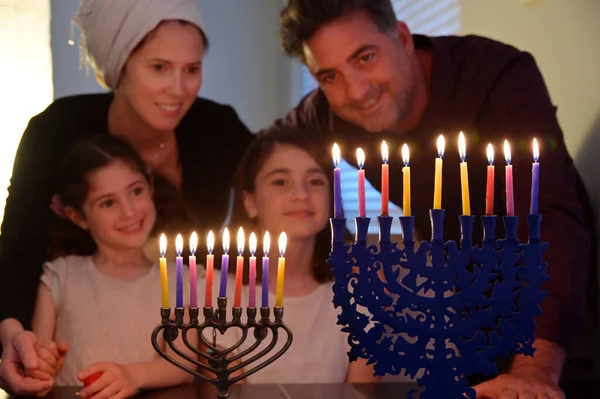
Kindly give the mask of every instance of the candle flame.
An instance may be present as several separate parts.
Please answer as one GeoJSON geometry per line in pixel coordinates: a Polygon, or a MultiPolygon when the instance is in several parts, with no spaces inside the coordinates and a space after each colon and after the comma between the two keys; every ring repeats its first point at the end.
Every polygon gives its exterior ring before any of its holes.
{"type": "Polygon", "coordinates": [[[333,146],[332,150],[332,154],[334,166],[336,168],[338,167],[341,159],[341,154],[339,146],[338,147],[337,143],[334,143],[333,146]]]}
{"type": "Polygon", "coordinates": [[[507,140],[505,140],[504,143],[504,153],[506,162],[509,166],[511,163],[511,153],[510,146],[507,140]]]}
{"type": "Polygon", "coordinates": [[[178,234],[176,238],[176,244],[175,242],[176,252],[177,256],[181,256],[183,249],[183,239],[181,235],[182,234],[178,234]]]}
{"type": "Polygon", "coordinates": [[[195,255],[195,253],[197,249],[198,241],[198,237],[196,232],[193,232],[190,237],[190,241],[189,243],[190,247],[190,251],[191,255],[195,255]]]}
{"type": "Polygon", "coordinates": [[[242,255],[244,251],[245,239],[244,232],[242,227],[240,227],[238,231],[237,237],[237,241],[238,255],[240,256],[242,255]]]}
{"type": "Polygon", "coordinates": [[[215,236],[212,230],[210,231],[209,232],[207,238],[207,249],[209,254],[212,254],[213,250],[214,250],[215,236]]]}
{"type": "Polygon", "coordinates": [[[165,234],[163,233],[162,233],[159,239],[159,247],[160,255],[161,257],[165,257],[167,245],[167,239],[165,234]]]}
{"type": "Polygon", "coordinates": [[[444,135],[440,135],[437,140],[437,146],[438,156],[439,158],[443,158],[444,153],[445,149],[445,140],[443,136],[444,135]]]}
{"type": "Polygon", "coordinates": [[[226,254],[229,252],[230,242],[230,234],[228,228],[225,228],[223,232],[222,239],[222,244],[224,253],[226,254]]]}
{"type": "Polygon", "coordinates": [[[539,160],[539,149],[538,142],[536,138],[534,138],[533,141],[533,156],[534,162],[538,162],[539,160]]]}
{"type": "Polygon", "coordinates": [[[357,161],[359,169],[363,169],[364,168],[365,160],[365,155],[364,151],[360,148],[359,147],[356,151],[357,161]]]}
{"type": "Polygon", "coordinates": [[[461,161],[461,162],[465,162],[466,156],[466,142],[464,133],[462,131],[459,133],[458,142],[458,146],[459,154],[461,161]]]}
{"type": "Polygon", "coordinates": [[[263,242],[263,252],[265,256],[268,256],[270,251],[270,235],[268,231],[266,231],[264,235],[263,242]]]}
{"type": "Polygon", "coordinates": [[[257,238],[254,232],[253,231],[250,235],[249,240],[249,249],[251,256],[255,256],[257,244],[257,238]]]}
{"type": "Polygon", "coordinates": [[[409,149],[407,145],[408,144],[404,144],[401,151],[403,163],[404,163],[404,166],[408,166],[409,164],[409,149]]]}
{"type": "Polygon", "coordinates": [[[494,149],[492,144],[490,143],[489,143],[486,150],[487,157],[489,165],[493,165],[494,163],[494,149]]]}
{"type": "Polygon", "coordinates": [[[388,146],[386,142],[384,141],[382,141],[381,149],[382,155],[382,159],[384,164],[386,164],[388,163],[389,155],[388,146]]]}
{"type": "Polygon", "coordinates": [[[279,237],[278,243],[279,245],[279,249],[280,257],[284,257],[285,255],[286,248],[287,242],[287,236],[285,232],[282,232],[279,237]]]}

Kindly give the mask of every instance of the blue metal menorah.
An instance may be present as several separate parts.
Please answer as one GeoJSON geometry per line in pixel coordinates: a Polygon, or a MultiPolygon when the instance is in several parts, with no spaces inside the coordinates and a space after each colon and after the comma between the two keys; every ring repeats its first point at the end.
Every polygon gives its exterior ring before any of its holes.
{"type": "Polygon", "coordinates": [[[363,358],[373,364],[376,375],[403,373],[416,379],[422,391],[412,390],[408,396],[435,399],[475,398],[475,391],[468,386],[467,376],[481,373],[491,376],[497,373],[495,359],[513,354],[534,355],[534,317],[542,313],[539,305],[545,294],[541,289],[541,283],[550,279],[542,255],[549,244],[540,241],[541,215],[528,215],[529,236],[528,243],[520,243],[517,237],[518,216],[504,216],[505,239],[495,239],[497,216],[482,216],[484,237],[481,246],[471,243],[475,216],[459,216],[461,228],[460,248],[455,241],[443,241],[444,210],[430,210],[433,239],[414,244],[414,216],[399,217],[403,233],[403,249],[390,240],[391,216],[378,216],[380,235],[379,245],[367,245],[368,218],[356,218],[356,241],[349,245],[344,242],[345,218],[331,218],[332,250],[329,261],[335,275],[333,304],[342,309],[337,322],[348,335],[350,361],[363,358]]]}

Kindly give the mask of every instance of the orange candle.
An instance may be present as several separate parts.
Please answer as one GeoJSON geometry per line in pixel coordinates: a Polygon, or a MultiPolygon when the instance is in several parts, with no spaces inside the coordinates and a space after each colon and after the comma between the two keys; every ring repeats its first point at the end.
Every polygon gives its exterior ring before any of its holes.
{"type": "Polygon", "coordinates": [[[276,307],[282,307],[283,305],[284,274],[285,272],[285,253],[287,242],[287,238],[286,233],[282,232],[279,238],[279,248],[280,256],[278,262],[277,288],[276,291],[276,307]]]}
{"type": "Polygon", "coordinates": [[[165,256],[166,252],[167,244],[167,239],[164,233],[160,235],[159,244],[160,256],[159,260],[161,281],[161,290],[162,308],[170,308],[169,300],[168,285],[167,264],[165,256]]]}
{"type": "Polygon", "coordinates": [[[402,148],[402,157],[404,166],[402,170],[403,174],[403,216],[411,216],[411,182],[410,177],[409,154],[409,150],[407,144],[404,144],[402,148]]]}
{"type": "Polygon", "coordinates": [[[387,143],[384,141],[382,141],[382,146],[381,146],[383,165],[382,163],[381,192],[381,214],[385,216],[389,215],[389,171],[388,158],[389,156],[387,143]]]}
{"type": "Polygon", "coordinates": [[[238,253],[236,267],[236,282],[234,298],[234,307],[241,307],[241,300],[242,284],[243,276],[244,260],[243,256],[244,248],[244,243],[245,239],[244,235],[243,228],[238,229],[237,241],[238,253]]]}
{"type": "Polygon", "coordinates": [[[466,141],[463,132],[460,132],[459,135],[458,145],[459,149],[459,155],[461,160],[460,167],[461,183],[462,205],[463,215],[470,216],[470,197],[469,193],[468,172],[466,158],[466,141]]]}
{"type": "Polygon", "coordinates": [[[208,253],[206,259],[206,282],[205,303],[205,307],[212,307],[213,280],[214,278],[214,256],[213,252],[214,248],[215,237],[213,232],[209,231],[207,239],[207,249],[208,253]]]}
{"type": "Polygon", "coordinates": [[[443,158],[445,147],[445,140],[442,134],[438,137],[437,144],[438,158],[436,158],[435,163],[434,189],[434,194],[433,209],[441,209],[442,205],[442,176],[443,158]]]}
{"type": "Polygon", "coordinates": [[[494,180],[495,176],[494,157],[494,150],[491,142],[487,147],[487,157],[489,165],[487,167],[487,173],[486,196],[486,215],[494,215],[494,180]]]}

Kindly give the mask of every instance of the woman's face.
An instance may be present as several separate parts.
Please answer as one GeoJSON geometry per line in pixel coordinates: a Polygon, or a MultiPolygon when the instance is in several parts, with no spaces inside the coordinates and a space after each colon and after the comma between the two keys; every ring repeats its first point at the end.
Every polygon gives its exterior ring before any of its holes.
{"type": "Polygon", "coordinates": [[[300,239],[313,237],[324,228],[329,218],[330,200],[330,190],[329,183],[324,171],[309,153],[293,145],[283,144],[277,146],[260,170],[255,180],[255,193],[245,193],[245,208],[251,218],[257,217],[261,227],[277,235],[281,232],[286,232],[288,237],[300,239]]]}
{"type": "Polygon", "coordinates": [[[122,72],[116,95],[122,96],[127,106],[146,124],[159,131],[173,131],[194,102],[202,82],[202,63],[205,49],[201,34],[196,25],[174,21],[164,21],[153,31],[142,46],[131,54],[122,72]]]}

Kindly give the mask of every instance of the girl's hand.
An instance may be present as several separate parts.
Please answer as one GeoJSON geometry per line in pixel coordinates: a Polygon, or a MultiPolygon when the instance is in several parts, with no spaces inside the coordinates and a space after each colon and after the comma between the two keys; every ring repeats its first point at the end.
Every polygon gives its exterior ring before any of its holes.
{"type": "Polygon", "coordinates": [[[60,372],[63,366],[68,351],[68,347],[66,343],[60,343],[58,344],[50,340],[39,342],[36,346],[36,350],[38,357],[38,371],[47,374],[52,377],[56,377],[60,372]]]}
{"type": "Polygon", "coordinates": [[[84,387],[79,393],[81,398],[106,399],[123,399],[135,395],[139,390],[139,386],[133,375],[127,366],[111,362],[99,362],[91,365],[78,373],[77,378],[82,381],[97,373],[103,374],[88,386],[84,387]]]}

